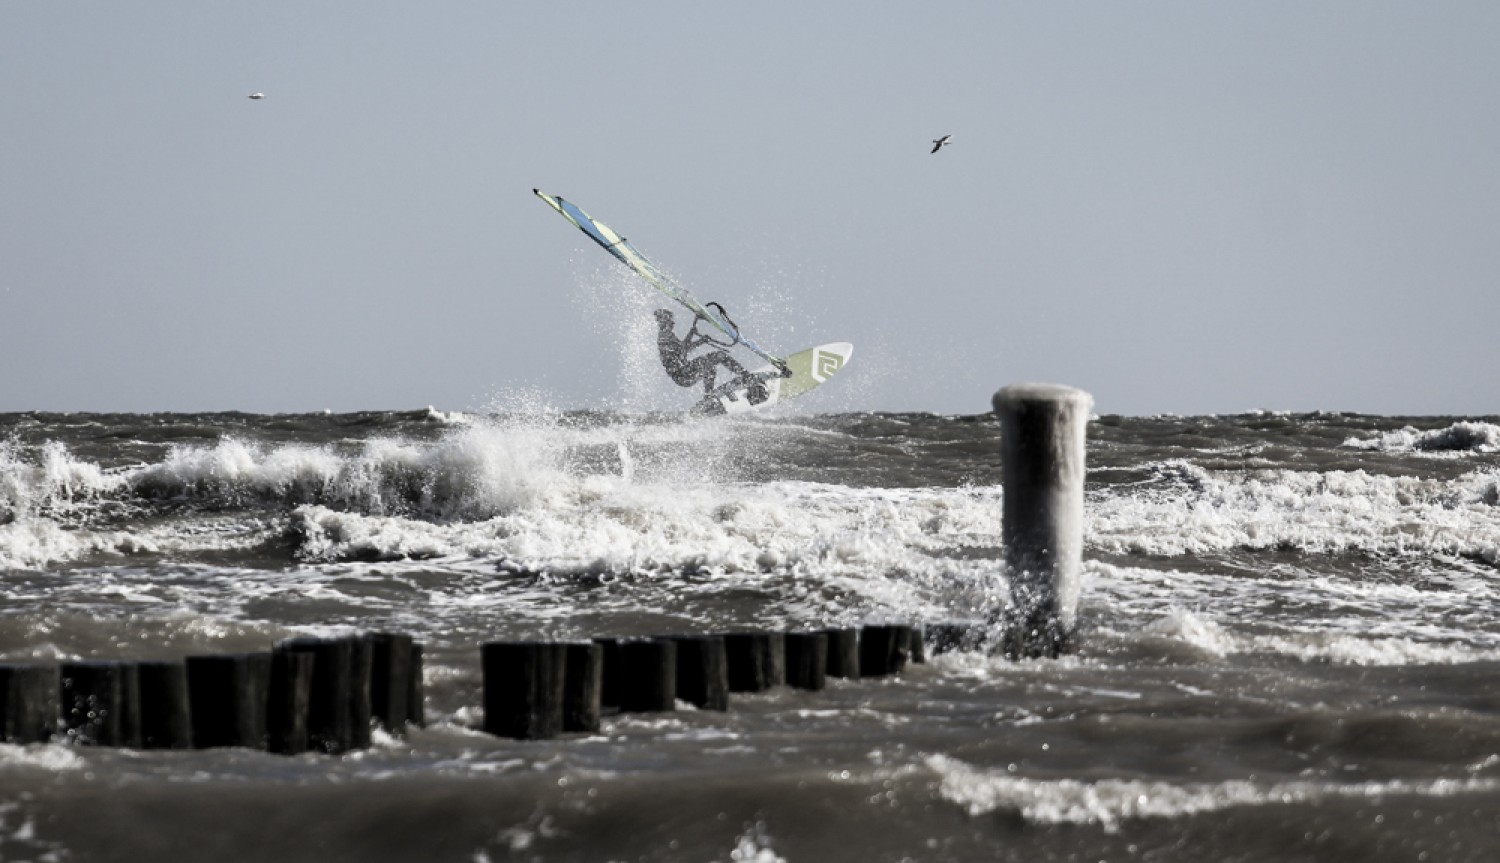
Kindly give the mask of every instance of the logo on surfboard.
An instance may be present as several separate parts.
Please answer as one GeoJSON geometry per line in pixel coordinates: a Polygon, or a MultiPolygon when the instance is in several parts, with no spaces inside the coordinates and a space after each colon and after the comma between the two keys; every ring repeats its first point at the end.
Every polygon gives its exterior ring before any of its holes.
{"type": "Polygon", "coordinates": [[[811,371],[812,376],[820,383],[824,382],[841,368],[846,360],[842,355],[817,349],[815,353],[811,371]]]}

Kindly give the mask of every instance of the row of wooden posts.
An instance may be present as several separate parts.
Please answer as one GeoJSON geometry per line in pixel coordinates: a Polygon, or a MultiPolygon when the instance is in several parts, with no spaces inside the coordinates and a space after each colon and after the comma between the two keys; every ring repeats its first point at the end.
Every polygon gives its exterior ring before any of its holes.
{"type": "Polygon", "coordinates": [[[592,733],[599,730],[601,715],[613,712],[673,711],[679,701],[703,710],[727,711],[732,693],[754,693],[780,686],[821,691],[829,678],[880,677],[901,672],[908,662],[923,663],[929,646],[935,653],[976,643],[980,628],[968,622],[922,626],[895,624],[795,632],[738,632],[716,635],[688,635],[645,638],[602,638],[578,642],[488,642],[481,647],[484,687],[484,730],[497,736],[532,739],[547,738],[570,732],[592,733]]]}
{"type": "Polygon", "coordinates": [[[410,725],[423,725],[422,646],[406,634],[369,633],[339,638],[297,638],[281,642],[268,652],[191,656],[182,661],[78,661],[0,664],[0,739],[10,743],[46,742],[58,736],[78,744],[153,749],[180,749],[237,746],[288,754],[316,751],[335,753],[370,747],[374,722],[399,735],[410,725]]]}
{"type": "MultiPolygon", "coordinates": [[[[403,633],[368,633],[331,639],[300,638],[283,641],[267,652],[190,656],[183,661],[79,661],[0,664],[0,740],[10,743],[43,743],[58,737],[76,744],[151,749],[244,747],[289,755],[313,751],[338,753],[370,747],[374,725],[400,736],[410,725],[423,726],[422,645],[403,633]]],[[[924,628],[895,624],[798,632],[746,632],[642,638],[605,638],[576,642],[492,642],[481,645],[485,731],[503,737],[537,739],[569,732],[597,732],[602,714],[672,710],[680,701],[704,710],[728,710],[731,693],[758,692],[778,686],[822,690],[827,678],[879,677],[900,672],[908,662],[924,662],[928,641],[935,653],[961,645],[974,629],[968,624],[939,624],[924,628]]]]}

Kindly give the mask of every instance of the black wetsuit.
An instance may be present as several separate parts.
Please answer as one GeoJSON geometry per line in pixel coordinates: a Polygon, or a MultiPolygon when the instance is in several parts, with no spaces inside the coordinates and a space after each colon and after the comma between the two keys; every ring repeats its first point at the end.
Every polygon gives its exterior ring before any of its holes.
{"type": "Polygon", "coordinates": [[[747,379],[751,377],[745,368],[724,350],[713,350],[696,357],[689,357],[689,353],[706,344],[714,344],[711,339],[696,332],[696,320],[692,329],[680,339],[674,335],[671,318],[659,318],[658,344],[662,364],[669,375],[679,386],[690,387],[701,382],[705,394],[713,392],[717,366],[723,366],[737,378],[747,379]]]}

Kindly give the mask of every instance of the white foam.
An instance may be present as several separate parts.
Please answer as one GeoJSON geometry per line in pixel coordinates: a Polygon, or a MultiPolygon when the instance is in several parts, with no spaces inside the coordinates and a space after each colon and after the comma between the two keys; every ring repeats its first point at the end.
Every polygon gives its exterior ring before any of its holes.
{"type": "MultiPolygon", "coordinates": [[[[1459,664],[1500,660],[1500,647],[1483,647],[1456,640],[1425,641],[1403,636],[1374,637],[1363,633],[1343,631],[1345,626],[1360,627],[1359,621],[1340,621],[1336,608],[1321,621],[1319,629],[1294,632],[1274,633],[1236,631],[1201,614],[1176,608],[1142,628],[1143,634],[1180,641],[1209,657],[1220,658],[1232,655],[1257,654],[1286,655],[1305,661],[1323,661],[1344,665],[1367,666],[1400,666],[1426,664],[1459,664]]],[[[1411,620],[1402,625],[1411,628],[1411,620]]]]}
{"type": "Polygon", "coordinates": [[[51,519],[29,517],[7,524],[0,525],[0,570],[21,569],[38,569],[99,554],[132,554],[156,550],[150,538],[127,532],[79,530],[67,530],[51,519]]]}
{"type": "Polygon", "coordinates": [[[996,491],[851,489],[812,483],[733,484],[626,481],[616,475],[559,480],[525,506],[483,521],[443,523],[389,516],[361,515],[310,504],[295,511],[294,524],[303,538],[299,553],[306,560],[430,558],[504,560],[510,569],[561,575],[608,574],[647,578],[685,570],[707,578],[794,576],[806,580],[799,593],[821,582],[828,591],[849,592],[918,614],[925,590],[939,590],[951,597],[970,587],[977,591],[993,590],[998,573],[995,561],[955,559],[944,553],[967,544],[993,545],[996,541],[996,491]]]}
{"type": "Polygon", "coordinates": [[[285,445],[268,447],[229,437],[211,446],[175,446],[163,462],[128,474],[128,484],[139,494],[160,498],[193,497],[264,500],[288,503],[322,501],[360,511],[380,513],[410,510],[450,518],[483,518],[524,505],[553,484],[560,473],[562,443],[549,427],[523,424],[464,422],[435,444],[425,445],[385,438],[369,440],[355,455],[345,455],[328,446],[285,445]]]}
{"type": "Polygon", "coordinates": [[[1348,448],[1395,453],[1429,452],[1446,453],[1487,453],[1500,452],[1500,425],[1473,421],[1460,421],[1441,429],[1419,430],[1410,426],[1394,431],[1382,433],[1375,437],[1364,439],[1350,437],[1341,445],[1348,448]]]}
{"type": "Polygon", "coordinates": [[[41,514],[70,512],[118,489],[123,483],[123,477],[108,474],[96,464],[75,459],[63,444],[51,440],[41,446],[37,465],[22,459],[19,445],[12,441],[0,441],[0,521],[25,518],[41,514]]]}
{"type": "Polygon", "coordinates": [[[775,853],[771,846],[771,838],[764,822],[756,822],[737,838],[735,846],[730,853],[730,860],[736,863],[787,863],[787,859],[775,853]]]}
{"type": "Polygon", "coordinates": [[[74,748],[60,744],[35,744],[23,745],[0,743],[0,764],[9,767],[18,767],[38,769],[51,772],[59,772],[79,770],[85,766],[85,761],[74,748]]]}
{"type": "Polygon", "coordinates": [[[1500,632],[1492,627],[1493,573],[1486,564],[1462,560],[1443,561],[1440,569],[1430,569],[1422,562],[1396,558],[1391,581],[1354,572],[1324,574],[1290,565],[1271,565],[1227,575],[1182,568],[1169,570],[1091,562],[1092,588],[1088,600],[1097,633],[1107,639],[1120,638],[1150,650],[1153,640],[1182,644],[1209,661],[1233,655],[1282,655],[1304,661],[1370,666],[1469,663],[1500,660],[1500,632]],[[1309,609],[1317,620],[1310,626],[1309,609]]]}
{"type": "Polygon", "coordinates": [[[1271,470],[1243,473],[1214,473],[1184,462],[1169,462],[1155,466],[1162,480],[1145,489],[1138,487],[1092,494],[1086,510],[1088,547],[1118,554],[1181,555],[1237,549],[1290,549],[1318,553],[1408,553],[1464,555],[1493,559],[1500,555],[1500,506],[1495,506],[1497,475],[1479,470],[1450,481],[1407,476],[1389,476],[1357,471],[1316,472],[1271,470]]]}
{"type": "Polygon", "coordinates": [[[942,754],[928,756],[925,764],[939,776],[939,794],[975,816],[997,811],[1016,812],[1031,823],[1097,825],[1112,833],[1131,820],[1181,817],[1239,807],[1312,803],[1329,798],[1382,798],[1392,796],[1445,797],[1493,792],[1500,788],[1500,780],[1472,777],[1456,779],[1396,780],[1347,784],[1306,780],[1275,782],[1236,780],[1213,783],[1175,783],[1127,778],[1084,781],[1069,779],[1039,779],[1015,775],[1007,770],[984,770],[942,754]]]}
{"type": "Polygon", "coordinates": [[[1171,638],[1182,642],[1209,656],[1222,657],[1239,651],[1239,644],[1231,633],[1212,621],[1182,609],[1173,609],[1169,614],[1150,623],[1142,630],[1145,634],[1171,638]]]}

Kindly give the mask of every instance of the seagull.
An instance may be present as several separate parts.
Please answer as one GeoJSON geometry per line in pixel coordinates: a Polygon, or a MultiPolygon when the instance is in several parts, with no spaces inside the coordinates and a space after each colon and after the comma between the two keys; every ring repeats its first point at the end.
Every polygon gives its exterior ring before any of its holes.
{"type": "Polygon", "coordinates": [[[259,91],[254,93],[250,94],[248,98],[252,100],[261,100],[265,99],[265,95],[259,91]]]}
{"type": "Polygon", "coordinates": [[[937,139],[932,140],[934,145],[931,151],[931,153],[935,154],[943,147],[952,143],[950,139],[952,135],[945,135],[937,139]]]}

